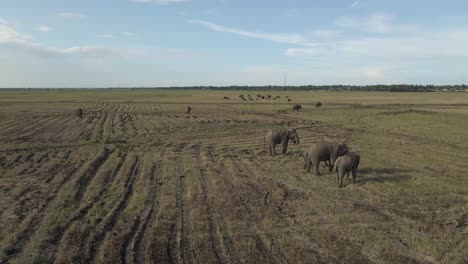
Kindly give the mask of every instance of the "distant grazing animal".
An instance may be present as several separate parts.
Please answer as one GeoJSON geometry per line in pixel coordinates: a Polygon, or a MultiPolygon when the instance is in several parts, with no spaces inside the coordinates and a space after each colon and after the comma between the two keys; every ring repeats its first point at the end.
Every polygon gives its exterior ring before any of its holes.
{"type": "Polygon", "coordinates": [[[314,175],[320,175],[319,168],[319,164],[321,161],[325,161],[325,163],[329,168],[329,172],[331,173],[333,169],[334,164],[338,157],[343,156],[349,153],[349,149],[346,144],[342,143],[324,141],[318,142],[312,145],[303,153],[304,161],[304,167],[307,167],[307,172],[310,172],[311,165],[315,166],[314,167],[314,175]]]}
{"type": "Polygon", "coordinates": [[[79,118],[81,119],[83,117],[84,113],[82,109],[80,108],[79,108],[75,111],[75,115],[79,118]]]}
{"type": "Polygon", "coordinates": [[[271,130],[267,132],[264,138],[264,146],[268,144],[269,150],[269,155],[273,156],[276,155],[275,148],[277,144],[281,144],[282,146],[282,154],[286,154],[287,148],[290,139],[291,140],[292,140],[295,145],[299,144],[299,137],[297,132],[296,129],[289,130],[285,129],[281,129],[279,130],[271,130]]]}
{"type": "Polygon", "coordinates": [[[229,100],[230,98],[226,96],[224,98],[225,100],[229,100]]]}
{"type": "Polygon", "coordinates": [[[342,180],[345,174],[347,174],[347,178],[349,181],[349,172],[352,172],[353,183],[357,182],[356,181],[356,174],[360,161],[360,155],[356,154],[347,154],[345,155],[340,157],[336,160],[332,171],[337,173],[337,181],[338,187],[342,187],[342,180]]]}
{"type": "Polygon", "coordinates": [[[298,111],[296,112],[302,111],[302,106],[298,104],[294,104],[292,109],[293,113],[294,111],[298,111]]]}
{"type": "Polygon", "coordinates": [[[186,114],[190,114],[192,109],[189,105],[187,108],[187,110],[186,114]]]}
{"type": "Polygon", "coordinates": [[[288,99],[288,102],[291,102],[291,99],[288,99]]]}
{"type": "Polygon", "coordinates": [[[321,108],[322,107],[322,103],[321,102],[317,102],[315,106],[317,107],[315,108],[321,108]]]}

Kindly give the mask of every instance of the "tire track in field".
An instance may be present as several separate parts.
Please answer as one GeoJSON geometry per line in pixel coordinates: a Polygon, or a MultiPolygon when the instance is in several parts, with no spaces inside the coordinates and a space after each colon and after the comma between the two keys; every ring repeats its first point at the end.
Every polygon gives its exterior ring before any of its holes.
{"type": "Polygon", "coordinates": [[[19,255],[24,250],[25,246],[31,239],[38,227],[42,222],[47,212],[51,206],[52,202],[56,197],[60,189],[67,183],[72,179],[74,174],[86,165],[85,161],[81,161],[77,164],[73,164],[63,170],[64,177],[45,200],[43,204],[37,208],[36,212],[32,212],[37,216],[33,216],[32,219],[25,229],[19,232],[16,236],[15,240],[12,245],[4,249],[4,258],[0,259],[0,263],[8,263],[10,259],[11,259],[19,255]]]}
{"type": "Polygon", "coordinates": [[[100,201],[103,195],[107,190],[106,185],[111,184],[111,180],[116,178],[115,177],[120,171],[126,158],[126,154],[122,154],[122,156],[117,156],[118,161],[115,165],[111,167],[109,173],[106,173],[103,179],[103,183],[101,185],[99,190],[90,202],[80,208],[70,220],[66,227],[64,234],[68,228],[74,223],[72,222],[81,221],[87,215],[88,211],[100,201]]]}
{"type": "MultiPolygon", "coordinates": [[[[87,188],[89,184],[101,167],[109,157],[110,152],[106,147],[88,166],[85,171],[81,172],[73,188],[74,192],[70,197],[73,202],[78,204],[80,203],[87,188]]],[[[51,262],[58,248],[58,244],[63,236],[65,231],[70,226],[74,219],[81,217],[81,210],[77,212],[77,215],[71,217],[70,221],[65,220],[65,223],[59,223],[49,232],[49,236],[43,241],[40,242],[39,247],[39,251],[48,253],[40,256],[39,261],[51,262]]]]}
{"type": "Polygon", "coordinates": [[[147,231],[149,225],[151,225],[155,220],[157,213],[159,201],[159,196],[160,188],[157,182],[160,179],[162,170],[162,161],[165,156],[165,150],[163,150],[159,158],[152,167],[150,171],[150,183],[148,186],[148,191],[149,195],[146,200],[143,212],[144,217],[140,225],[136,228],[132,238],[132,242],[130,243],[130,247],[128,250],[132,253],[129,253],[130,257],[130,263],[144,263],[144,250],[141,246],[145,232],[147,231]]]}
{"type": "Polygon", "coordinates": [[[18,137],[22,134],[20,133],[25,133],[35,127],[41,126],[45,123],[49,122],[49,121],[55,119],[52,117],[46,117],[48,118],[43,118],[37,121],[33,118],[25,118],[16,123],[11,128],[7,130],[3,130],[2,134],[5,134],[5,137],[9,136],[10,132],[14,131],[14,135],[18,137]]]}
{"type": "Polygon", "coordinates": [[[240,205],[243,209],[244,214],[248,221],[247,225],[247,231],[249,235],[254,241],[257,252],[260,256],[257,255],[257,257],[269,263],[277,263],[281,262],[277,260],[264,242],[261,236],[258,231],[257,225],[258,219],[255,215],[252,208],[248,205],[248,201],[246,199],[245,192],[242,192],[242,186],[237,185],[230,179],[239,177],[231,171],[226,169],[226,165],[222,162],[218,164],[214,161],[213,153],[213,147],[209,147],[207,154],[207,161],[215,166],[219,168],[221,178],[226,186],[230,196],[234,202],[236,204],[240,205]]]}
{"type": "MultiPolygon", "coordinates": [[[[215,196],[212,192],[213,188],[208,180],[208,176],[206,172],[208,168],[204,166],[203,157],[198,144],[194,149],[194,161],[195,167],[199,172],[202,191],[202,195],[208,214],[209,235],[212,249],[215,254],[218,263],[240,263],[239,257],[232,240],[223,217],[219,213],[216,217],[213,198],[215,196]],[[220,234],[219,236],[217,230],[219,230],[220,234]]],[[[205,152],[205,159],[207,154],[205,152]]]]}
{"type": "Polygon", "coordinates": [[[140,247],[143,252],[140,256],[144,258],[144,262],[151,263],[157,262],[162,263],[177,263],[177,255],[172,253],[173,251],[171,247],[173,241],[171,236],[176,230],[177,213],[176,202],[176,194],[175,190],[179,180],[174,173],[175,168],[174,161],[174,155],[171,149],[164,150],[164,157],[161,158],[161,172],[158,183],[159,187],[158,201],[154,206],[154,213],[149,221],[140,247]]]}
{"type": "MultiPolygon", "coordinates": [[[[85,229],[79,234],[79,238],[69,238],[70,236],[67,232],[73,225],[75,223],[84,223],[84,217],[88,215],[88,211],[95,207],[101,201],[104,194],[109,191],[108,185],[110,185],[120,172],[126,159],[126,154],[118,153],[116,158],[118,161],[112,166],[106,169],[99,189],[90,202],[80,208],[69,221],[60,242],[65,248],[62,248],[55,253],[55,258],[60,253],[63,255],[67,255],[70,257],[66,260],[70,260],[75,263],[81,262],[81,260],[86,253],[86,242],[94,231],[95,233],[96,225],[87,225],[85,229]],[[69,248],[71,247],[79,247],[80,251],[78,251],[69,248]],[[70,239],[74,242],[78,241],[78,243],[70,244],[70,239]],[[67,254],[62,252],[71,251],[72,252],[67,254]]],[[[109,162],[116,162],[110,159],[109,162]]],[[[96,222],[97,225],[100,222],[96,222]]]]}
{"type": "Polygon", "coordinates": [[[130,174],[125,183],[125,190],[122,197],[116,205],[111,211],[108,216],[103,222],[103,227],[101,231],[94,234],[89,243],[90,250],[88,255],[84,257],[84,262],[89,263],[94,262],[99,248],[102,242],[110,230],[111,231],[117,223],[117,220],[127,206],[129,199],[133,192],[133,185],[134,183],[140,168],[140,158],[135,155],[132,165],[130,169],[130,174]]]}
{"type": "MultiPolygon", "coordinates": [[[[254,190],[254,193],[260,194],[260,196],[267,192],[262,184],[256,180],[253,173],[240,165],[238,161],[231,160],[235,174],[242,177],[248,181],[247,186],[254,190]]],[[[281,263],[287,263],[287,258],[285,254],[283,249],[279,246],[274,237],[266,233],[266,237],[268,238],[270,246],[270,251],[272,255],[275,259],[281,263]]],[[[287,222],[282,214],[278,213],[279,212],[275,210],[272,212],[276,217],[275,221],[281,222],[279,224],[284,225],[282,226],[287,226],[287,222]]],[[[261,220],[258,218],[256,218],[256,222],[259,222],[261,220]]],[[[254,207],[253,207],[248,210],[254,211],[254,207]]],[[[261,207],[262,205],[256,206],[261,207]]]]}
{"type": "Polygon", "coordinates": [[[29,126],[21,131],[17,131],[15,132],[16,136],[16,139],[25,141],[29,140],[33,138],[33,136],[36,136],[50,128],[54,126],[52,125],[58,122],[59,122],[61,118],[59,117],[47,117],[43,122],[37,123],[30,126],[29,126]]]}
{"type": "MultiPolygon", "coordinates": [[[[177,256],[173,251],[171,255],[172,257],[171,261],[178,260],[175,262],[189,263],[193,263],[193,258],[191,254],[190,246],[190,242],[188,234],[188,219],[185,196],[186,192],[186,185],[184,172],[182,171],[183,165],[183,161],[180,157],[184,151],[184,147],[182,144],[180,149],[176,149],[175,166],[175,177],[178,177],[178,182],[176,189],[176,203],[177,213],[176,217],[177,221],[176,228],[171,228],[171,234],[168,246],[170,245],[179,250],[177,256]]],[[[168,252],[173,250],[168,248],[168,252]]]]}
{"type": "Polygon", "coordinates": [[[100,142],[103,141],[104,125],[108,117],[108,115],[109,114],[105,113],[103,114],[102,114],[97,123],[98,123],[95,128],[94,137],[96,142],[100,142]]]}

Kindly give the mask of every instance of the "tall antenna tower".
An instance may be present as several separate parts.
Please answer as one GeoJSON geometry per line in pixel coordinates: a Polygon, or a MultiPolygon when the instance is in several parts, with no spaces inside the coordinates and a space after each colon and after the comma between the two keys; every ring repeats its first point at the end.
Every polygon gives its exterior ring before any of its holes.
{"type": "Polygon", "coordinates": [[[284,83],[283,87],[285,88],[287,84],[287,76],[285,71],[284,76],[284,83]]]}

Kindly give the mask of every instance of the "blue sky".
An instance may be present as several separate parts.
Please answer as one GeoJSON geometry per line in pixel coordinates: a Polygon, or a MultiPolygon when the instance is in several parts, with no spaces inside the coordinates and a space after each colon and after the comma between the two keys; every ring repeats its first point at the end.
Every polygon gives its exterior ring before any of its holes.
{"type": "Polygon", "coordinates": [[[400,83],[435,84],[453,84],[468,83],[468,1],[454,0],[441,1],[429,0],[424,1],[382,0],[297,1],[263,0],[256,1],[232,0],[47,0],[0,0],[0,87],[97,87],[221,85],[282,85],[285,72],[290,85],[329,84],[385,84],[400,83]]]}

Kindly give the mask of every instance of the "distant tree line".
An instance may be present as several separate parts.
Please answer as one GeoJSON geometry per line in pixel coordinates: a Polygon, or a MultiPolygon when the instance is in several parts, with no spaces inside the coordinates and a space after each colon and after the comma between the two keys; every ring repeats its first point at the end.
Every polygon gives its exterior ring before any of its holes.
{"type": "Polygon", "coordinates": [[[394,92],[430,92],[453,91],[468,91],[468,85],[441,85],[437,86],[433,85],[414,85],[400,84],[398,85],[367,85],[363,86],[351,85],[315,85],[293,86],[204,86],[182,87],[160,87],[159,89],[167,88],[165,89],[190,90],[255,90],[298,91],[371,91],[394,92]]]}
{"type": "MultiPolygon", "coordinates": [[[[292,86],[276,86],[272,85],[266,86],[196,86],[174,87],[112,87],[102,88],[105,89],[109,89],[113,90],[126,89],[136,90],[143,89],[160,89],[183,90],[243,90],[248,91],[252,90],[277,91],[371,91],[394,92],[443,92],[468,91],[468,85],[463,84],[461,85],[424,85],[402,84],[395,85],[367,85],[363,86],[357,85],[314,85],[292,86]]],[[[33,88],[18,88],[24,90],[67,90],[69,89],[33,88]]],[[[4,88],[0,90],[19,90],[14,88],[4,88]]],[[[71,89],[81,89],[79,88],[68,88],[71,89]]]]}

